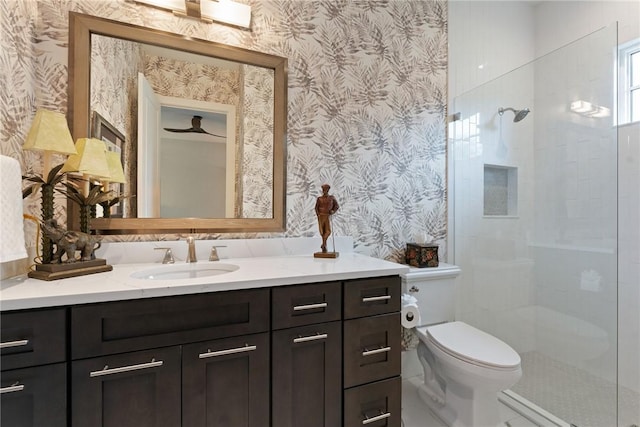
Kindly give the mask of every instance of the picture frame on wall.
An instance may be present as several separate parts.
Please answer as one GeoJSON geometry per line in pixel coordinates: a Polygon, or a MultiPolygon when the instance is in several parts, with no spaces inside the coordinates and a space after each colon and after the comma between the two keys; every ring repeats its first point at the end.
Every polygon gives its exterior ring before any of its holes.
{"type": "MultiPolygon", "coordinates": [[[[114,151],[119,153],[121,163],[124,167],[124,152],[125,136],[113,125],[97,112],[93,110],[92,119],[92,125],[91,129],[92,137],[104,141],[107,151],[114,151]]],[[[109,217],[113,218],[122,218],[124,211],[123,200],[110,207],[109,217]]],[[[124,184],[116,183],[110,183],[109,187],[116,192],[120,198],[124,195],[125,188],[124,184]]]]}

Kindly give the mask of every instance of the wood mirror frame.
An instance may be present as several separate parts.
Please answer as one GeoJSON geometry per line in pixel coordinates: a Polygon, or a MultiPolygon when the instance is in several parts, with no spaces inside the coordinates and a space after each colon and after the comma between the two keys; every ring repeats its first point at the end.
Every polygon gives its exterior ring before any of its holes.
{"type": "MultiPolygon", "coordinates": [[[[273,146],[274,150],[273,169],[273,218],[268,218],[105,218],[92,219],[90,228],[100,234],[204,233],[251,232],[277,232],[285,230],[286,215],[285,204],[287,94],[287,59],[272,55],[185,36],[74,12],[70,12],[69,25],[69,73],[68,96],[68,119],[74,140],[90,136],[90,81],[91,35],[95,34],[174,49],[270,69],[274,70],[274,132],[273,146]]],[[[68,221],[68,230],[78,229],[79,219],[79,207],[69,199],[67,203],[68,221]]]]}

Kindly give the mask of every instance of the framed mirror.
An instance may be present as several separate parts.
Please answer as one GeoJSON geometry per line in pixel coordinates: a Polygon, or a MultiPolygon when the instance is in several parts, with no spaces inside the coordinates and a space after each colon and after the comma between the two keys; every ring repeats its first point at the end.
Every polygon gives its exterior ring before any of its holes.
{"type": "MultiPolygon", "coordinates": [[[[285,230],[285,212],[287,73],[287,59],[276,56],[70,11],[69,34],[69,122],[74,139],[91,136],[106,139],[98,130],[107,127],[117,131],[123,139],[122,161],[127,182],[123,185],[125,197],[111,210],[118,213],[115,217],[99,213],[91,221],[91,229],[100,234],[271,232],[285,230]]],[[[68,229],[78,229],[78,206],[68,201],[68,229]]]]}

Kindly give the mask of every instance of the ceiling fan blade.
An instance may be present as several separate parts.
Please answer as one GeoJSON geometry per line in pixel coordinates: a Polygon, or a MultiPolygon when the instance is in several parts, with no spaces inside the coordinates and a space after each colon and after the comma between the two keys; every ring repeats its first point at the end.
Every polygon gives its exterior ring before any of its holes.
{"type": "Polygon", "coordinates": [[[164,128],[164,130],[171,132],[182,133],[186,133],[193,132],[192,128],[186,129],[180,129],[168,128],[164,128]]]}
{"type": "Polygon", "coordinates": [[[192,121],[192,127],[187,129],[164,128],[164,130],[171,132],[182,133],[196,133],[212,135],[212,136],[226,139],[226,136],[219,135],[208,132],[201,128],[201,122],[202,116],[193,116],[192,121]]]}

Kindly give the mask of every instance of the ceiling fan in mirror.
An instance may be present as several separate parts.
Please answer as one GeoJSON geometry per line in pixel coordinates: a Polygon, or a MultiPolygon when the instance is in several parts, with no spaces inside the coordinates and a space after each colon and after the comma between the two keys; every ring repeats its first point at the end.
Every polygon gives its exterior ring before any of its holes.
{"type": "Polygon", "coordinates": [[[191,121],[191,127],[183,129],[169,128],[165,128],[163,129],[170,132],[181,133],[191,133],[208,134],[217,137],[226,139],[226,136],[216,134],[208,132],[201,127],[202,116],[194,115],[191,121]]]}

